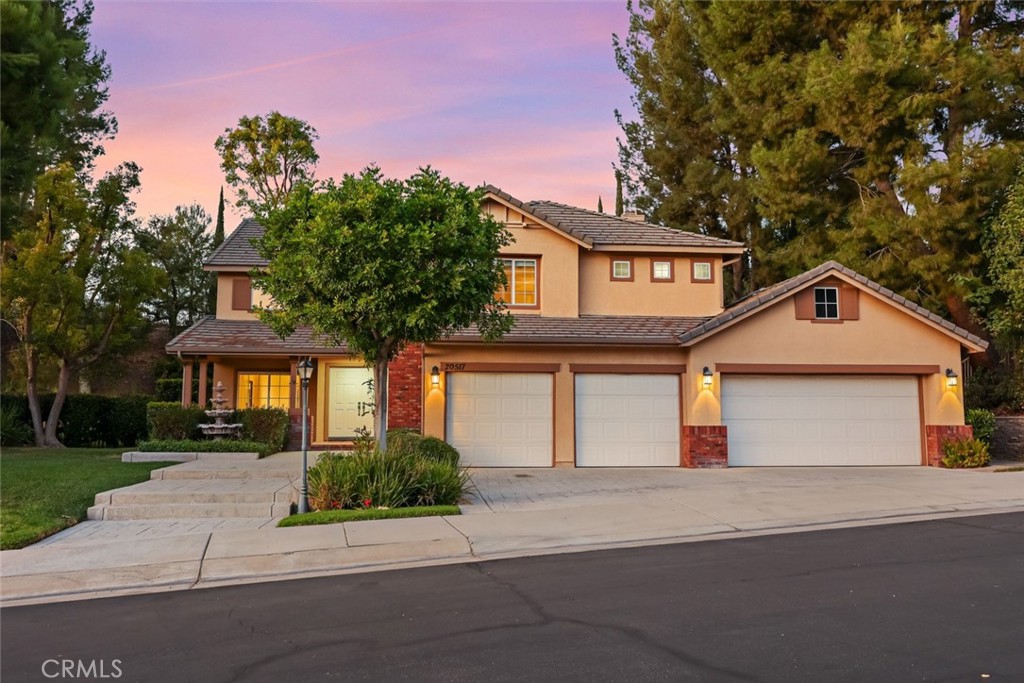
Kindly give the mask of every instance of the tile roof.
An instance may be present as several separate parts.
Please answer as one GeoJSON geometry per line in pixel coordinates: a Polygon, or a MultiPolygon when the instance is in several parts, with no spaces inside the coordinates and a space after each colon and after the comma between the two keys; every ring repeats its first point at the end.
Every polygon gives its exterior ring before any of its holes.
{"type": "Polygon", "coordinates": [[[251,218],[247,218],[240,223],[231,234],[226,237],[224,242],[214,251],[204,265],[208,267],[261,267],[266,266],[270,263],[258,254],[251,241],[262,236],[265,230],[261,224],[251,218]]]}
{"type": "Polygon", "coordinates": [[[635,222],[618,217],[549,201],[535,201],[523,202],[492,185],[486,185],[485,190],[518,208],[590,245],[629,245],[737,249],[746,249],[743,243],[698,234],[642,222],[635,222]]]}
{"type": "Polygon", "coordinates": [[[942,317],[908,300],[904,297],[835,261],[828,261],[811,270],[789,279],[754,292],[719,314],[681,334],[679,340],[683,345],[687,345],[757,308],[774,300],[784,297],[819,277],[831,272],[838,272],[854,280],[882,297],[887,298],[919,317],[939,326],[949,333],[983,349],[987,348],[988,342],[978,336],[942,317]]]}
{"type": "MultiPolygon", "coordinates": [[[[613,345],[677,345],[679,335],[706,321],[707,317],[677,317],[582,315],[577,318],[561,317],[547,317],[523,314],[515,315],[515,327],[496,343],[543,344],[584,344],[591,343],[613,345]]],[[[470,327],[455,333],[441,342],[480,342],[481,338],[476,328],[470,327]]]]}
{"type": "Polygon", "coordinates": [[[349,353],[346,345],[327,346],[317,340],[309,328],[298,328],[294,334],[283,340],[258,320],[225,320],[207,316],[202,319],[169,342],[165,348],[168,353],[196,354],[311,355],[343,355],[349,353]]]}

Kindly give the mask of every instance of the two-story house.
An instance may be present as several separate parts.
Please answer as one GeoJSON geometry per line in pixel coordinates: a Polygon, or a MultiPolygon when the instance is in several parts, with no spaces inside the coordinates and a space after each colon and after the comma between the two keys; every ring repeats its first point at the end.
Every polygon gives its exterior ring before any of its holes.
{"type": "MultiPolygon", "coordinates": [[[[466,465],[522,467],[607,466],[904,465],[937,463],[943,437],[966,434],[959,374],[962,354],[984,350],[986,342],[833,261],[757,293],[726,309],[723,305],[722,270],[744,254],[745,245],[545,201],[522,202],[492,186],[482,208],[508,227],[514,240],[502,253],[509,285],[499,295],[517,319],[513,331],[497,342],[485,343],[470,329],[422,347],[410,347],[391,367],[389,410],[392,426],[413,426],[456,445],[466,465]]],[[[246,220],[212,256],[206,267],[218,273],[218,314],[191,327],[167,346],[185,362],[186,381],[196,361],[203,381],[208,362],[236,405],[278,405],[298,416],[295,365],[308,355],[317,362],[310,398],[314,444],[327,445],[353,437],[355,428],[369,425],[366,369],[343,348],[319,348],[303,329],[283,342],[256,320],[250,308],[262,298],[249,284],[248,271],[263,265],[250,243],[262,228],[246,220]]]]}

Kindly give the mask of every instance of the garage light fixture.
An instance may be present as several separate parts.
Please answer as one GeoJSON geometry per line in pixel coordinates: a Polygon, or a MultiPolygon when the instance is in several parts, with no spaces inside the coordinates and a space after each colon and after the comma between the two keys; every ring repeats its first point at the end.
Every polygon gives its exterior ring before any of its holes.
{"type": "Polygon", "coordinates": [[[951,389],[956,387],[958,384],[958,377],[956,373],[951,369],[947,367],[945,374],[947,387],[951,389]]]}
{"type": "Polygon", "coordinates": [[[713,374],[709,367],[705,366],[702,372],[703,380],[703,387],[707,389],[711,388],[713,381],[713,374]]]}
{"type": "Polygon", "coordinates": [[[432,386],[436,387],[439,386],[440,380],[440,374],[439,367],[435,364],[432,368],[430,373],[432,386]]]}

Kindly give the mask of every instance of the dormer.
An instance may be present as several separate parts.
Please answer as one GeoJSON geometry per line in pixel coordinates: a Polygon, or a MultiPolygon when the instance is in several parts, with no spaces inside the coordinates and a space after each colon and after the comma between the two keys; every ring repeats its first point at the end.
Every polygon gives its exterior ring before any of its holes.
{"type": "Polygon", "coordinates": [[[217,273],[217,297],[216,318],[228,320],[255,320],[254,308],[267,305],[270,300],[265,294],[253,287],[249,273],[254,268],[265,267],[269,263],[258,254],[251,241],[262,236],[264,229],[260,224],[251,219],[245,219],[225,240],[214,252],[204,265],[204,270],[217,273]]]}

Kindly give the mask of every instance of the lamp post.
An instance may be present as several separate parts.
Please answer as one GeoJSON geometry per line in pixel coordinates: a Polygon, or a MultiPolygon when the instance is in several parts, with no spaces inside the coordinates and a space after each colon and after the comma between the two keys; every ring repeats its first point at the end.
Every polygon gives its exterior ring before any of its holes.
{"type": "Polygon", "coordinates": [[[314,371],[314,364],[308,357],[297,364],[297,373],[301,381],[302,405],[301,409],[302,427],[302,477],[298,507],[298,514],[309,512],[308,497],[307,462],[308,440],[308,391],[309,381],[314,371]]]}

